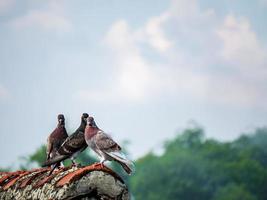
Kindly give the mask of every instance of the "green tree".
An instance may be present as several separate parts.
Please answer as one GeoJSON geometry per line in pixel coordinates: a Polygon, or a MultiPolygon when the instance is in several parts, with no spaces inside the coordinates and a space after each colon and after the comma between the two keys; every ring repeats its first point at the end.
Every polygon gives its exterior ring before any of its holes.
{"type": "Polygon", "coordinates": [[[267,195],[266,191],[267,185],[267,171],[266,162],[267,154],[265,146],[267,143],[267,128],[258,129],[252,134],[243,136],[232,142],[221,142],[214,140],[204,138],[204,130],[195,126],[194,128],[186,129],[175,138],[165,143],[165,151],[160,157],[150,153],[137,160],[136,165],[136,174],[132,177],[130,181],[133,193],[137,200],[141,199],[154,200],[160,199],[177,200],[219,200],[230,199],[263,200],[267,199],[267,195]]]}
{"type": "Polygon", "coordinates": [[[246,190],[240,185],[233,184],[229,184],[224,187],[220,188],[216,193],[214,199],[215,200],[257,200],[257,198],[249,192],[246,190]]]}

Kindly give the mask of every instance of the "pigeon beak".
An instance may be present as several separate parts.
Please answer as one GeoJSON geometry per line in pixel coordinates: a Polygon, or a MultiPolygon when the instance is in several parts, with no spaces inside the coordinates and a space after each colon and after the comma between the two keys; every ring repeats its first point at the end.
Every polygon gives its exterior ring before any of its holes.
{"type": "Polygon", "coordinates": [[[92,126],[92,122],[88,120],[87,119],[87,124],[88,126],[92,126]]]}

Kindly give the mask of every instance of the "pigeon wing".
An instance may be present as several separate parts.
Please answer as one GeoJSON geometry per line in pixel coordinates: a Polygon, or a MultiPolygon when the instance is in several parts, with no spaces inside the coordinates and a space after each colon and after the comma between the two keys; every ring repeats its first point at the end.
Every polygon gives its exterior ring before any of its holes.
{"type": "Polygon", "coordinates": [[[120,164],[121,164],[123,168],[128,174],[132,174],[134,171],[134,163],[126,158],[126,156],[120,151],[121,149],[121,147],[108,135],[102,131],[99,131],[95,136],[94,141],[95,139],[95,143],[98,149],[102,151],[111,157],[120,164]]]}
{"type": "Polygon", "coordinates": [[[83,151],[87,146],[87,145],[84,138],[84,134],[83,132],[80,132],[73,134],[66,139],[56,153],[57,155],[53,156],[55,157],[51,159],[46,161],[42,166],[48,166],[62,161],[68,158],[69,158],[75,153],[79,151],[83,151]]]}
{"type": "MultiPolygon", "coordinates": [[[[55,137],[58,135],[60,135],[60,130],[59,128],[55,128],[55,130],[48,136],[47,141],[47,146],[46,150],[47,156],[47,160],[51,158],[51,154],[54,150],[55,152],[56,145],[57,147],[56,143],[58,139],[55,137]]],[[[60,141],[58,142],[62,141],[60,137],[59,139],[60,141]]]]}
{"type": "Polygon", "coordinates": [[[95,143],[98,149],[104,151],[108,152],[117,151],[121,150],[121,147],[108,135],[102,131],[100,131],[96,134],[95,139],[95,143]]]}
{"type": "Polygon", "coordinates": [[[86,142],[84,138],[84,133],[82,132],[77,132],[77,133],[72,135],[67,138],[58,150],[58,153],[62,155],[71,155],[76,152],[80,150],[85,148],[87,146],[86,142]]]}

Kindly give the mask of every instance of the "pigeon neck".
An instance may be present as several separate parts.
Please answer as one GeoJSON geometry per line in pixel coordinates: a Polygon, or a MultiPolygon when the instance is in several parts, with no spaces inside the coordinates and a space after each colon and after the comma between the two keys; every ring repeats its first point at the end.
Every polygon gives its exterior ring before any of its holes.
{"type": "Polygon", "coordinates": [[[93,137],[95,134],[96,136],[96,134],[99,129],[96,127],[87,126],[86,129],[87,129],[86,133],[88,134],[89,139],[93,137]]]}
{"type": "Polygon", "coordinates": [[[80,126],[77,131],[81,131],[84,132],[86,125],[86,124],[83,120],[80,125],[80,126]]]}
{"type": "Polygon", "coordinates": [[[58,127],[61,128],[59,127],[64,127],[64,124],[58,124],[57,128],[58,127]]]}

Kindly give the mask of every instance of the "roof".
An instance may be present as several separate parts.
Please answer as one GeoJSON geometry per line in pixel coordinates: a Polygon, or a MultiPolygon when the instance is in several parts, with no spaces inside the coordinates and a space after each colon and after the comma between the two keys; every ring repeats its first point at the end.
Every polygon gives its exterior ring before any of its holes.
{"type": "Polygon", "coordinates": [[[62,187],[65,189],[69,187],[78,181],[83,182],[81,181],[85,176],[88,180],[93,178],[91,173],[94,172],[96,177],[94,180],[98,181],[97,176],[102,176],[100,172],[102,172],[104,177],[110,176],[114,180],[120,182],[120,185],[124,185],[123,187],[128,191],[126,186],[122,178],[110,169],[106,167],[102,168],[101,165],[94,164],[89,166],[79,167],[63,167],[56,170],[49,177],[48,175],[51,169],[52,168],[43,168],[33,169],[28,171],[4,172],[0,172],[0,196],[12,191],[20,192],[21,191],[39,191],[43,190],[43,188],[47,187],[51,187],[55,191],[60,191],[62,187]]]}

